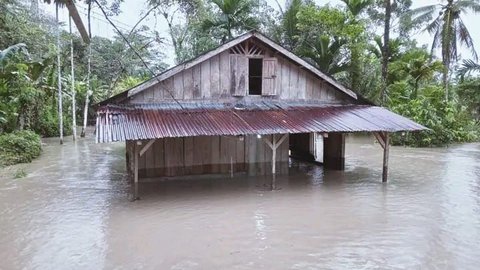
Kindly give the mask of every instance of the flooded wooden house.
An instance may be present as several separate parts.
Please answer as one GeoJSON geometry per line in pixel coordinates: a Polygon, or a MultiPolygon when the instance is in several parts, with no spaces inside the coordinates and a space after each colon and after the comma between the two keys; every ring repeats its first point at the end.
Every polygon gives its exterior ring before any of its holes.
{"type": "MultiPolygon", "coordinates": [[[[387,180],[389,133],[394,132],[423,130],[423,126],[383,108],[374,105],[310,64],[256,31],[251,31],[189,61],[176,66],[141,84],[100,103],[97,109],[96,141],[100,143],[122,141],[126,142],[127,170],[132,173],[136,187],[140,178],[169,177],[188,175],[245,173],[250,175],[287,173],[289,157],[321,162],[326,169],[344,170],[345,164],[345,134],[356,132],[373,132],[384,150],[384,168],[383,181],[387,180]]],[[[135,198],[138,191],[135,187],[135,198]]]]}

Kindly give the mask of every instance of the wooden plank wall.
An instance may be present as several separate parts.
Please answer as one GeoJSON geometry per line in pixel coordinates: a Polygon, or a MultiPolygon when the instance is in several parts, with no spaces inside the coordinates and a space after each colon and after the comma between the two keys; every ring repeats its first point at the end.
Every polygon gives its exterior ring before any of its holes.
{"type": "MultiPolygon", "coordinates": [[[[179,100],[188,100],[229,99],[238,94],[233,91],[238,83],[232,78],[230,56],[229,51],[225,51],[191,68],[185,70],[171,77],[132,97],[129,102],[134,103],[139,103],[158,102],[166,100],[171,100],[172,96],[179,100]]],[[[310,72],[285,58],[281,57],[277,54],[278,59],[276,69],[275,87],[276,91],[274,98],[286,100],[316,100],[331,103],[344,103],[348,102],[348,98],[341,92],[322,80],[318,78],[310,72]]],[[[266,56],[274,55],[270,51],[266,56]]],[[[271,96],[266,96],[267,99],[271,99],[271,96]]],[[[247,60],[244,65],[249,65],[247,60]]]]}
{"type": "MultiPolygon", "coordinates": [[[[271,168],[272,155],[272,151],[269,146],[266,145],[260,137],[260,139],[255,135],[250,135],[245,137],[245,141],[246,143],[245,147],[246,168],[247,173],[252,176],[257,175],[267,175],[271,174],[272,166],[271,168]]],[[[277,158],[276,173],[280,174],[284,174],[288,173],[289,149],[288,137],[277,149],[277,158]]],[[[264,136],[271,141],[272,139],[272,135],[264,136]]],[[[277,139],[281,136],[277,135],[277,139]]]]}
{"type": "MultiPolygon", "coordinates": [[[[172,138],[158,139],[145,153],[139,160],[139,175],[143,178],[149,178],[167,176],[174,176],[204,174],[230,174],[233,166],[233,172],[235,173],[248,171],[249,175],[267,175],[271,173],[271,165],[272,151],[263,141],[255,136],[246,136],[243,141],[237,137],[211,136],[200,136],[198,137],[172,138]]],[[[277,173],[288,173],[288,139],[277,149],[277,173]]],[[[134,141],[127,143],[127,152],[133,152],[134,141]]]]}

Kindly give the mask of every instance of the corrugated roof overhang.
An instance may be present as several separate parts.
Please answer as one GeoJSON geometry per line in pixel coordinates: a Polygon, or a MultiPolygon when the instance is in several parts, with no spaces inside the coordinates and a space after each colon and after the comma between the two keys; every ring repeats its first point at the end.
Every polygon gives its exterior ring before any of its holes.
{"type": "Polygon", "coordinates": [[[183,104],[175,103],[122,105],[124,106],[110,105],[100,107],[97,111],[96,142],[108,142],[176,137],[207,136],[216,136],[220,135],[229,136],[258,134],[262,135],[269,134],[324,132],[384,132],[417,131],[428,129],[423,126],[381,107],[366,105],[326,105],[287,103],[270,103],[262,102],[257,104],[187,103],[183,104]]]}

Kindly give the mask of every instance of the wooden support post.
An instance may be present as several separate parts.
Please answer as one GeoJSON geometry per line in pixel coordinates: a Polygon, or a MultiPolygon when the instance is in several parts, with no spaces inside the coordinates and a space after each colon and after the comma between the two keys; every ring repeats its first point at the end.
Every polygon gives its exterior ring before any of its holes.
{"type": "Polygon", "coordinates": [[[387,182],[388,178],[388,166],[389,156],[390,140],[389,133],[385,132],[375,132],[374,135],[377,140],[382,147],[384,151],[383,152],[383,163],[382,178],[382,182],[387,182]]]}
{"type": "Polygon", "coordinates": [[[271,188],[272,190],[276,189],[276,151],[279,146],[284,142],[287,137],[287,134],[285,134],[278,140],[276,139],[276,135],[275,133],[272,137],[272,142],[271,142],[267,139],[264,136],[263,141],[271,148],[272,152],[272,177],[271,188]]]}
{"type": "Polygon", "coordinates": [[[388,133],[385,133],[384,136],[384,146],[385,144],[384,150],[383,161],[383,165],[382,182],[387,182],[388,176],[388,168],[389,156],[389,152],[390,138],[388,133]]]}
{"type": "Polygon", "coordinates": [[[134,188],[133,201],[139,199],[138,194],[138,185],[139,175],[138,177],[139,169],[139,158],[140,154],[139,153],[141,142],[139,141],[135,143],[134,156],[134,188]]]}

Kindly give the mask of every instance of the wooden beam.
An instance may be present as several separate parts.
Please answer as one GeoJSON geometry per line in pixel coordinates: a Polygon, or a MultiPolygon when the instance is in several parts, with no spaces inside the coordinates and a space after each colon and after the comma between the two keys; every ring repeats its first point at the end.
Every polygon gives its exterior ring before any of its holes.
{"type": "Polygon", "coordinates": [[[288,134],[283,134],[281,138],[277,141],[277,147],[281,145],[286,139],[288,136],[288,134]]]}
{"type": "Polygon", "coordinates": [[[145,155],[145,153],[153,144],[156,140],[157,139],[153,139],[151,140],[140,150],[139,155],[139,156],[143,156],[144,153],[145,155]]]}
{"type": "Polygon", "coordinates": [[[387,182],[388,176],[388,169],[389,155],[389,151],[390,139],[389,134],[385,132],[384,135],[385,141],[384,139],[385,146],[384,148],[383,163],[382,182],[387,182]]]}
{"type": "Polygon", "coordinates": [[[138,182],[139,178],[138,173],[139,154],[139,150],[140,146],[137,141],[136,145],[135,143],[134,158],[134,184],[133,201],[134,201],[138,199],[138,182]]]}
{"type": "MultiPolygon", "coordinates": [[[[273,142],[270,142],[266,137],[262,137],[262,139],[272,150],[274,149],[275,137],[273,138],[273,142]]],[[[274,134],[273,136],[275,136],[274,134]]]]}
{"type": "Polygon", "coordinates": [[[373,134],[383,149],[385,148],[385,140],[381,133],[379,132],[373,132],[373,134]]]}
{"type": "Polygon", "coordinates": [[[89,34],[88,34],[80,16],[76,7],[72,0],[68,0],[65,4],[69,12],[70,17],[72,18],[81,36],[83,41],[87,44],[91,43],[90,42],[89,34]]]}

